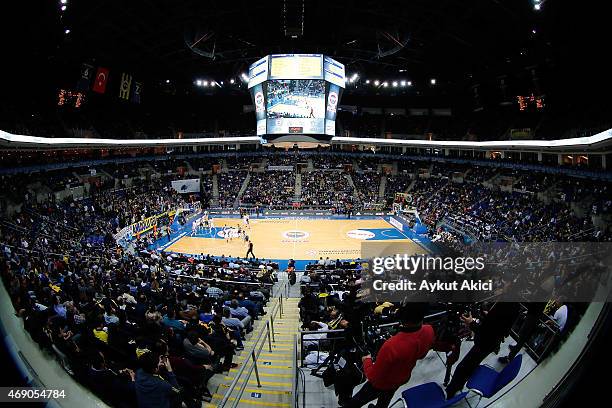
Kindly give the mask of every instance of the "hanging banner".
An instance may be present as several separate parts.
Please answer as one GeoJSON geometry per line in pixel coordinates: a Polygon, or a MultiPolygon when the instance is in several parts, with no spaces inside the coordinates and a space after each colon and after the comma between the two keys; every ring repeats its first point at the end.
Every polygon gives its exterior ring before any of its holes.
{"type": "Polygon", "coordinates": [[[172,188],[176,191],[180,193],[187,193],[200,192],[200,180],[200,178],[193,179],[175,180],[171,181],[172,188]]]}

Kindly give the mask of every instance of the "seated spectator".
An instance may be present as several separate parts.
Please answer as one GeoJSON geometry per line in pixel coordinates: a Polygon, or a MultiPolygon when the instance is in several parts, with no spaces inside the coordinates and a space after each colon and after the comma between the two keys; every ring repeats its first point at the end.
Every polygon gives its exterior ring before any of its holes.
{"type": "Polygon", "coordinates": [[[180,389],[171,365],[167,356],[159,356],[151,352],[145,354],[139,359],[140,368],[136,372],[135,386],[138,405],[139,408],[169,408],[176,405],[179,399],[180,389]]]}
{"type": "Polygon", "coordinates": [[[107,367],[105,357],[100,351],[91,355],[91,363],[87,375],[87,382],[94,392],[102,399],[114,405],[128,407],[136,405],[135,376],[134,370],[126,369],[122,369],[116,374],[107,367]]]}

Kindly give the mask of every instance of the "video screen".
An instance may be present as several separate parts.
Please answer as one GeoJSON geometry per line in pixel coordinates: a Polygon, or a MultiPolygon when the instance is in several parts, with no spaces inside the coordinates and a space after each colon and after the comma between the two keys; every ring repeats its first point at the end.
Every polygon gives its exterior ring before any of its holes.
{"type": "Polygon", "coordinates": [[[325,119],[325,82],[322,80],[272,80],[267,83],[266,111],[268,119],[286,118],[325,119]]]}

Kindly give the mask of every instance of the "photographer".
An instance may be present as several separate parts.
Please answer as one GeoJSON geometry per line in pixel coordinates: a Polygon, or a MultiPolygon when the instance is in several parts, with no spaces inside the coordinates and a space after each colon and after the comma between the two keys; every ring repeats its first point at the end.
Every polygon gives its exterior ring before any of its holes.
{"type": "Polygon", "coordinates": [[[372,362],[372,357],[367,355],[362,358],[364,371],[367,381],[353,398],[343,406],[354,408],[360,407],[377,398],[376,408],[386,408],[397,389],[409,380],[413,369],[416,364],[417,360],[424,358],[433,345],[435,335],[432,326],[422,324],[427,305],[420,303],[413,303],[402,306],[398,312],[398,316],[400,320],[399,332],[387,340],[380,349],[377,355],[376,362],[372,362]]]}
{"type": "Polygon", "coordinates": [[[520,307],[519,303],[509,302],[499,302],[494,304],[485,314],[480,322],[475,319],[470,315],[462,316],[464,322],[475,334],[473,346],[456,368],[451,381],[446,389],[447,398],[450,398],[462,389],[471,374],[489,354],[493,352],[497,353],[504,338],[509,334],[513,324],[519,315],[520,307]]]}

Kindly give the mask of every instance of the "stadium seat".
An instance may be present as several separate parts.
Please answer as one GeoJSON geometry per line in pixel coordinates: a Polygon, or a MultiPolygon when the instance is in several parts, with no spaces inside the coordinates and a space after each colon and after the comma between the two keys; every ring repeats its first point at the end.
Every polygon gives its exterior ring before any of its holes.
{"type": "Polygon", "coordinates": [[[401,401],[406,408],[440,408],[449,407],[455,404],[465,398],[468,392],[463,392],[448,400],[442,388],[436,382],[429,382],[408,389],[402,392],[402,397],[394,402],[390,407],[391,408],[401,401]]]}
{"type": "Polygon", "coordinates": [[[483,397],[487,398],[491,397],[517,377],[521,367],[522,361],[522,354],[519,354],[500,372],[486,365],[480,365],[474,372],[466,385],[468,389],[477,393],[480,396],[478,404],[483,397]]]}

